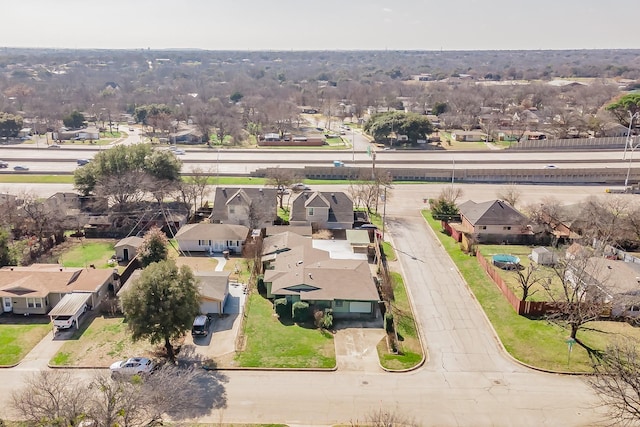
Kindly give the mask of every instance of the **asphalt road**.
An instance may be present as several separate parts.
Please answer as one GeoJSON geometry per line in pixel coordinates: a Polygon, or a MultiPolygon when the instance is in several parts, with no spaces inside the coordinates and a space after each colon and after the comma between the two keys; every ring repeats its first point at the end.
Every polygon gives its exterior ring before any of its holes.
{"type": "MultiPolygon", "coordinates": [[[[622,168],[633,166],[633,160],[629,154],[623,161],[623,151],[573,151],[521,152],[500,150],[469,152],[443,151],[377,151],[375,162],[378,167],[388,168],[461,169],[543,169],[549,165],[564,169],[584,168],[589,169],[612,168],[622,168]]],[[[221,150],[201,148],[187,148],[185,154],[177,156],[184,162],[183,170],[188,173],[197,168],[219,174],[248,174],[259,168],[281,166],[303,168],[308,165],[323,166],[333,166],[333,160],[343,161],[346,166],[369,167],[373,164],[373,158],[364,150],[269,150],[265,149],[249,150],[221,150]]],[[[57,149],[45,148],[44,143],[13,146],[0,146],[0,159],[9,162],[9,168],[0,170],[0,173],[12,173],[15,165],[26,165],[31,172],[52,173],[71,172],[77,168],[76,159],[86,158],[91,159],[98,152],[109,148],[109,146],[77,145],[66,144],[57,149]]],[[[140,142],[140,136],[134,132],[123,141],[126,145],[140,142]]]]}

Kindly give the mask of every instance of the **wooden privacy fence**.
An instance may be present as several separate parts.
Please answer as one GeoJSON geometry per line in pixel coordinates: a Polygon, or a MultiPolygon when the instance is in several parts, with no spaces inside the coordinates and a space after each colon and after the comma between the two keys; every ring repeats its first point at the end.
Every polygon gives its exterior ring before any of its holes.
{"type": "Polygon", "coordinates": [[[543,315],[555,308],[554,303],[542,301],[541,302],[523,301],[513,293],[513,292],[506,283],[500,276],[498,270],[488,261],[483,257],[479,251],[476,251],[476,257],[479,263],[487,273],[502,293],[509,303],[519,315],[529,315],[534,316],[543,315]]]}

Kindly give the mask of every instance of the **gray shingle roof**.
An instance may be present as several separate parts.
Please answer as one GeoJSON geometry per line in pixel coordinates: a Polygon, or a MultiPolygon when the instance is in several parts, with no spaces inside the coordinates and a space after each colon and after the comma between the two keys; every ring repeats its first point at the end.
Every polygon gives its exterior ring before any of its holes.
{"type": "Polygon", "coordinates": [[[273,188],[239,188],[218,187],[216,190],[211,218],[214,222],[224,222],[228,220],[227,207],[230,204],[236,204],[240,203],[245,205],[252,204],[258,212],[273,216],[274,221],[277,216],[277,190],[273,188]]]}
{"type": "Polygon", "coordinates": [[[473,225],[523,225],[528,221],[526,217],[507,203],[500,200],[495,200],[479,203],[469,200],[459,206],[459,213],[473,225]]]}

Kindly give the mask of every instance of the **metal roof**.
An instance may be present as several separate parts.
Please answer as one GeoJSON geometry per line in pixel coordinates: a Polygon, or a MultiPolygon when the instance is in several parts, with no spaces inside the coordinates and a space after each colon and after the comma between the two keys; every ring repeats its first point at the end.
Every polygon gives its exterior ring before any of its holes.
{"type": "Polygon", "coordinates": [[[54,308],[49,312],[49,316],[70,316],[74,315],[83,308],[83,306],[87,304],[92,295],[91,293],[73,292],[75,293],[66,294],[54,308]]]}

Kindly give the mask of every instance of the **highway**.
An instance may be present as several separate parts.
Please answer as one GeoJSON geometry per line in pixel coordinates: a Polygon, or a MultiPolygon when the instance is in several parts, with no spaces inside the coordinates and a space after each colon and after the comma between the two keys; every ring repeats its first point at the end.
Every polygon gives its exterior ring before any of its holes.
{"type": "MultiPolygon", "coordinates": [[[[434,150],[418,151],[376,151],[375,158],[376,167],[385,168],[464,169],[526,169],[547,168],[551,165],[562,169],[585,168],[623,168],[633,164],[633,160],[629,152],[623,160],[624,153],[620,151],[566,151],[532,152],[499,150],[483,151],[438,151],[434,150]]],[[[372,167],[373,159],[366,151],[336,150],[226,149],[187,148],[184,155],[177,156],[183,163],[184,173],[190,173],[196,168],[223,175],[236,174],[248,174],[260,168],[282,166],[297,168],[308,166],[333,166],[333,160],[343,161],[346,167],[372,167]]],[[[56,149],[47,148],[42,144],[26,144],[19,146],[0,146],[0,159],[9,163],[9,168],[0,170],[0,173],[12,173],[15,165],[27,166],[32,173],[69,173],[76,169],[78,159],[92,159],[100,150],[106,150],[110,146],[78,146],[64,145],[56,149]]],[[[158,149],[168,149],[164,146],[158,149]]]]}

